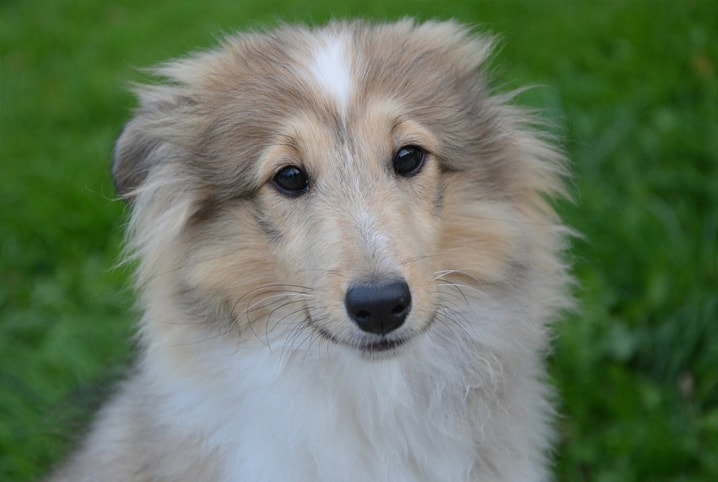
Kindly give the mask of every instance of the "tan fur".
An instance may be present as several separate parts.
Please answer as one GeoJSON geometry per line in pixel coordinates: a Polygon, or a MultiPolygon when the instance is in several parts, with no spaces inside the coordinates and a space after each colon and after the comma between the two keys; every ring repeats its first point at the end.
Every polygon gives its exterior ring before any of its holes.
{"type": "MultiPolygon", "coordinates": [[[[416,24],[409,20],[385,25],[338,22],[317,30],[286,26],[268,33],[248,33],[229,38],[220,49],[166,65],[157,71],[168,83],[139,89],[140,107],[117,144],[114,174],[118,189],[132,207],[128,254],[138,262],[137,279],[144,316],[141,325],[142,355],[138,370],[107,407],[81,450],[52,480],[233,480],[244,458],[232,444],[242,440],[242,433],[218,436],[187,399],[233,407],[228,413],[208,410],[220,422],[236,423],[235,402],[263,388],[230,375],[260,360],[275,360],[279,369],[267,372],[266,387],[289,387],[306,375],[302,370],[315,364],[326,376],[310,375],[295,398],[288,393],[287,410],[300,410],[305,391],[325,406],[327,416],[356,401],[356,422],[383,410],[399,425],[392,432],[406,431],[407,451],[388,460],[386,469],[361,465],[347,481],[400,473],[403,480],[431,480],[421,453],[439,433],[474,455],[461,480],[546,480],[546,452],[551,442],[549,394],[543,383],[542,357],[549,340],[548,324],[570,301],[565,288],[570,281],[560,256],[567,233],[546,199],[563,195],[564,160],[533,130],[531,116],[489,92],[483,70],[492,43],[451,22],[416,24]],[[360,332],[347,316],[343,299],[352,282],[403,277],[412,291],[411,313],[400,329],[386,337],[402,345],[387,351],[372,351],[375,338],[360,332]],[[345,49],[351,71],[351,94],[345,106],[326,92],[326,83],[312,81],[311,58],[329,44],[345,49]],[[301,166],[311,179],[308,193],[293,199],[271,186],[273,174],[286,165],[301,166]],[[409,144],[423,147],[429,155],[420,173],[407,179],[393,174],[390,160],[398,149],[409,144]],[[381,382],[386,373],[394,373],[391,384],[381,382]],[[391,393],[407,392],[393,403],[391,393]]],[[[349,447],[379,428],[364,424],[337,439],[349,447]]],[[[317,465],[296,479],[329,477],[322,453],[310,453],[317,465]]],[[[435,466],[457,467],[448,456],[437,455],[435,466]]]]}

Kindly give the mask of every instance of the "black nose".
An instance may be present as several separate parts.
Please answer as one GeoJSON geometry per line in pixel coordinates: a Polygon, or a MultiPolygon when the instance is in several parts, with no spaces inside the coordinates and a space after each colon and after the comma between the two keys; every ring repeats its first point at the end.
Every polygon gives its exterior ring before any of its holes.
{"type": "Polygon", "coordinates": [[[356,284],[348,289],[345,299],[345,306],[349,315],[361,330],[371,333],[384,335],[396,329],[403,324],[411,309],[411,293],[406,282],[402,280],[392,280],[377,282],[356,284]]]}

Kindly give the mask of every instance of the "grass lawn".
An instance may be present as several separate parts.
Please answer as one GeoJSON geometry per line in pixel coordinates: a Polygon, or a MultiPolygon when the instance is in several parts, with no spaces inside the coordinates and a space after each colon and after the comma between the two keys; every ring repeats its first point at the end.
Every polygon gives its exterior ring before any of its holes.
{"type": "Polygon", "coordinates": [[[333,17],[360,16],[386,20],[408,15],[424,18],[455,18],[501,34],[503,41],[495,63],[497,84],[508,89],[531,83],[539,87],[521,95],[522,102],[544,109],[562,135],[575,167],[575,204],[559,206],[564,217],[586,237],[575,241],[572,257],[581,286],[576,290],[582,309],[559,324],[550,370],[563,399],[556,473],[561,481],[718,481],[718,2],[707,0],[639,1],[441,1],[348,0],[344,2],[261,0],[200,2],[178,1],[3,0],[0,4],[0,481],[34,480],[63,454],[90,410],[130,361],[134,318],[127,270],[113,268],[120,250],[125,211],[114,195],[108,175],[112,144],[134,104],[126,84],[144,79],[137,69],[214,44],[223,31],[271,25],[280,20],[319,23],[333,17]]]}

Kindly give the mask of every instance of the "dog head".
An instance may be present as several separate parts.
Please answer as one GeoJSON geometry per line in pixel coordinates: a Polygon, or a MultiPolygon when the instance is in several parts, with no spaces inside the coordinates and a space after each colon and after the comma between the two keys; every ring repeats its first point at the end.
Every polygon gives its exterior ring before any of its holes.
{"type": "Polygon", "coordinates": [[[561,192],[561,158],[528,127],[526,114],[490,93],[483,69],[492,44],[453,22],[416,24],[408,20],[392,24],[337,23],[315,30],[285,26],[271,32],[243,34],[227,39],[220,49],[161,66],[156,72],[168,82],[139,89],[140,106],[118,141],[113,173],[117,189],[131,204],[130,248],[139,261],[138,275],[148,313],[144,328],[150,338],[187,337],[205,340],[208,329],[228,338],[282,340],[302,350],[318,339],[365,354],[390,354],[439,325],[471,323],[461,305],[474,303],[467,290],[517,306],[559,282],[560,264],[556,257],[557,221],[544,198],[561,192]]]}

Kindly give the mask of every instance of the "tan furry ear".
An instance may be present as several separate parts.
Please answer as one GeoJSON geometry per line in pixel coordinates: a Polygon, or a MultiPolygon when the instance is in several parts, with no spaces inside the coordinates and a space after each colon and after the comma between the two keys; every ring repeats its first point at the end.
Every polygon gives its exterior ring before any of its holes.
{"type": "Polygon", "coordinates": [[[124,199],[131,202],[135,193],[142,185],[150,172],[155,166],[172,160],[177,157],[178,153],[185,144],[184,137],[191,135],[186,126],[180,124],[185,116],[187,108],[194,104],[185,93],[175,86],[141,86],[136,89],[140,105],[135,113],[134,118],[127,123],[115,146],[112,173],[116,192],[124,199]]]}
{"type": "Polygon", "coordinates": [[[141,185],[146,178],[151,166],[155,162],[157,157],[156,153],[160,145],[161,141],[142,129],[140,118],[135,118],[126,125],[115,146],[112,173],[114,185],[117,192],[123,199],[131,201],[133,192],[141,185]]]}

